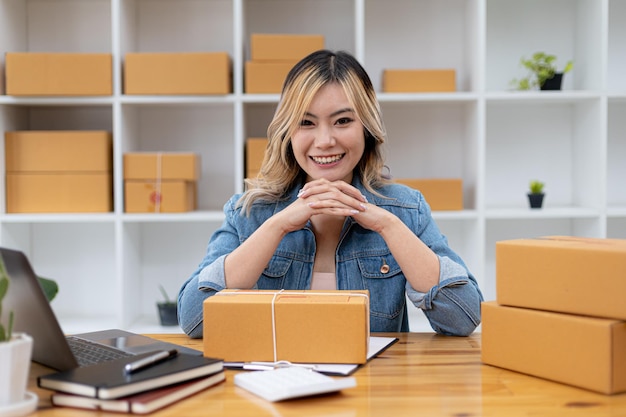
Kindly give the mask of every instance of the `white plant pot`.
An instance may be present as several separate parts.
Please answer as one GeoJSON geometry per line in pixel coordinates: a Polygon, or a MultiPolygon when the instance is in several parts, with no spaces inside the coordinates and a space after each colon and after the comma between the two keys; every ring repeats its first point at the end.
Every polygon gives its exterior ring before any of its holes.
{"type": "Polygon", "coordinates": [[[0,342],[0,415],[2,415],[2,409],[6,410],[15,405],[23,403],[27,400],[26,390],[27,386],[31,362],[33,339],[29,335],[22,333],[14,333],[12,339],[7,342],[0,342]]]}

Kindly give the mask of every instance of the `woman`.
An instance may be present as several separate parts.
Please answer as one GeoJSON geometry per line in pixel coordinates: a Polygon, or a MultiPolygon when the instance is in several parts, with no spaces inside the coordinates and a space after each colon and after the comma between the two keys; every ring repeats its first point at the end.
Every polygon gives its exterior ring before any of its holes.
{"type": "Polygon", "coordinates": [[[383,175],[384,163],[381,150],[386,136],[379,106],[371,80],[357,60],[347,53],[322,50],[311,54],[296,64],[287,76],[274,118],[268,128],[268,146],[259,177],[248,182],[248,192],[233,196],[224,206],[225,221],[210,239],[206,255],[197,269],[181,288],[178,300],[179,324],[190,337],[202,337],[203,300],[224,288],[370,290],[370,327],[372,332],[396,332],[409,330],[405,295],[425,313],[435,332],[447,335],[469,335],[480,322],[481,293],[475,280],[460,257],[452,251],[431,216],[430,208],[420,192],[386,180],[383,175]]]}

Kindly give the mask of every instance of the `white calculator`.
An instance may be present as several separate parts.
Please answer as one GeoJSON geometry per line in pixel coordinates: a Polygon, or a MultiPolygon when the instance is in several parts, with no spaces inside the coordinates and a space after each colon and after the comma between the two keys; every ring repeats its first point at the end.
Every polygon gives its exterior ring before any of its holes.
{"type": "Polygon", "coordinates": [[[300,366],[290,366],[270,370],[243,372],[235,375],[234,380],[235,385],[245,389],[258,396],[272,402],[294,398],[313,395],[333,392],[356,386],[356,381],[354,377],[346,377],[334,378],[300,366]]]}

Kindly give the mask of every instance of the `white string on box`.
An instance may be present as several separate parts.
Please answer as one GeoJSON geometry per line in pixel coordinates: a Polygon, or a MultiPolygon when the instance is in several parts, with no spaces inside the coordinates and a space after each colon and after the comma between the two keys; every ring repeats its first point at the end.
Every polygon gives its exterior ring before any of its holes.
{"type": "Polygon", "coordinates": [[[155,202],[155,206],[154,211],[159,213],[161,209],[161,204],[162,194],[161,189],[162,181],[161,183],[162,169],[162,152],[157,153],[156,167],[156,171],[155,196],[156,194],[155,202]]]}
{"type": "MultiPolygon", "coordinates": [[[[285,289],[282,289],[276,292],[237,291],[229,292],[218,292],[214,295],[222,295],[226,296],[242,294],[246,295],[273,294],[271,305],[272,328],[273,350],[274,365],[278,366],[285,363],[290,363],[287,361],[278,360],[277,353],[277,340],[276,331],[275,308],[275,300],[280,294],[284,293],[285,289]]],[[[333,292],[308,292],[300,292],[301,294],[310,295],[337,296],[345,296],[348,294],[333,292]]],[[[368,294],[360,293],[351,293],[348,295],[363,297],[369,300],[368,294]]],[[[297,289],[292,291],[289,295],[298,293],[297,289]]]]}

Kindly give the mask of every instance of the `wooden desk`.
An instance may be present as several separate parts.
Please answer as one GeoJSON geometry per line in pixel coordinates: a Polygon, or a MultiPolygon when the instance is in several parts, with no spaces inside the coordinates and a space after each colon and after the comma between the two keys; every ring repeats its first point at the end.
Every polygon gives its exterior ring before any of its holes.
{"type": "MultiPolygon", "coordinates": [[[[607,396],[481,364],[480,357],[480,335],[476,334],[466,338],[444,337],[426,333],[391,334],[398,337],[400,341],[354,373],[358,386],[335,394],[276,403],[266,402],[233,385],[234,371],[228,370],[226,382],[150,415],[161,417],[226,416],[249,417],[327,416],[331,417],[386,416],[394,417],[411,416],[431,417],[436,416],[460,417],[481,416],[552,416],[557,417],[582,416],[626,416],[626,394],[607,396]]],[[[97,413],[76,409],[51,407],[48,399],[50,391],[36,389],[35,376],[50,371],[34,363],[29,389],[38,393],[40,399],[38,411],[30,415],[34,417],[76,417],[94,415],[120,416],[113,413],[97,413]]],[[[201,340],[194,340],[182,335],[151,335],[158,338],[202,350],[201,340]]]]}

